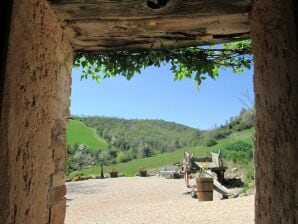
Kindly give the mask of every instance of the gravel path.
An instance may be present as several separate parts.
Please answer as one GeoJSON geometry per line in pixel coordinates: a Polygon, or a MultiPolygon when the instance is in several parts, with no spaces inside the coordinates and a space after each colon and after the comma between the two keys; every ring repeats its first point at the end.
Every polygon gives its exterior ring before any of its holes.
{"type": "Polygon", "coordinates": [[[220,200],[220,196],[214,192],[214,201],[210,202],[200,202],[183,193],[188,191],[184,184],[184,179],[167,179],[156,177],[149,177],[145,178],[137,177],[125,177],[121,178],[98,180],[89,180],[85,181],[68,183],[67,205],[66,224],[119,224],[123,223],[128,224],[202,224],[250,224],[254,223],[254,196],[243,197],[239,198],[224,200],[220,200]]]}

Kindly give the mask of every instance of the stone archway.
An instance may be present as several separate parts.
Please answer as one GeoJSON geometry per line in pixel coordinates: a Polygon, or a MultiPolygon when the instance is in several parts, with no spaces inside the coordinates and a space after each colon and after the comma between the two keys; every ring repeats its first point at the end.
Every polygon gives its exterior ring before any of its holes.
{"type": "MultiPolygon", "coordinates": [[[[0,223],[27,223],[46,224],[63,223],[65,214],[65,196],[64,174],[66,157],[65,126],[69,111],[70,79],[73,49],[94,52],[105,49],[109,46],[115,49],[123,47],[134,48],[159,47],[162,40],[171,47],[179,37],[181,45],[188,45],[208,43],[215,43],[247,37],[250,28],[253,40],[255,60],[255,87],[257,111],[256,173],[257,183],[256,210],[256,223],[296,223],[298,197],[297,188],[297,162],[298,102],[296,98],[298,91],[298,81],[297,10],[297,5],[294,0],[275,1],[271,0],[253,1],[249,29],[248,22],[248,13],[250,2],[246,0],[178,1],[145,1],[139,0],[115,1],[104,1],[114,3],[113,7],[104,4],[99,0],[93,1],[51,1],[51,6],[44,0],[14,0],[12,11],[5,72],[1,107],[0,162],[0,223]],[[114,33],[123,35],[111,41],[111,37],[98,39],[87,33],[93,30],[91,26],[103,19],[94,16],[107,14],[108,17],[117,17],[117,13],[145,13],[145,19],[116,21],[114,33]],[[180,17],[184,18],[184,23],[192,32],[178,32],[176,28],[180,17]],[[183,10],[190,10],[192,19],[185,18],[183,10]],[[143,34],[139,36],[130,37],[132,33],[143,34]],[[201,13],[199,18],[192,17],[197,13],[201,13]],[[162,32],[165,28],[173,32],[162,32]],[[71,14],[78,21],[72,21],[71,14]],[[91,10],[86,15],[83,10],[91,10]],[[70,4],[74,4],[74,8],[69,8],[70,4]],[[161,16],[171,14],[169,18],[161,16]],[[123,36],[125,32],[130,35],[123,36]]],[[[100,32],[107,26],[100,26],[100,32]]]]}

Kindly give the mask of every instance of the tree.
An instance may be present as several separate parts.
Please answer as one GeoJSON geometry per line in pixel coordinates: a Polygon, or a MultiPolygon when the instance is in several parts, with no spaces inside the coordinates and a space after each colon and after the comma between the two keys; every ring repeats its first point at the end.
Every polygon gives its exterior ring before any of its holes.
{"type": "Polygon", "coordinates": [[[134,51],[126,51],[128,50],[105,52],[101,52],[97,54],[90,54],[76,53],[73,66],[77,68],[81,66],[83,69],[81,79],[86,79],[90,77],[98,82],[100,81],[101,77],[99,73],[102,73],[104,78],[112,77],[118,75],[122,75],[128,79],[132,78],[134,74],[141,73],[142,69],[152,66],[160,67],[161,64],[170,63],[172,72],[174,73],[174,79],[179,80],[183,78],[194,78],[194,79],[198,85],[208,76],[214,79],[218,76],[219,68],[232,68],[234,72],[238,72],[242,71],[246,68],[250,68],[252,59],[251,54],[252,54],[251,43],[250,39],[242,41],[220,45],[207,47],[189,47],[153,49],[134,51]]]}

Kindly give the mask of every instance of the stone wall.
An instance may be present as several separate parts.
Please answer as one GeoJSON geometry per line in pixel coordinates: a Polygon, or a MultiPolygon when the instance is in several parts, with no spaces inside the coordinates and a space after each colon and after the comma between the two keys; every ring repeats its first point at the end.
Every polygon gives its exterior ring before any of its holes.
{"type": "Polygon", "coordinates": [[[297,73],[298,69],[298,18],[298,11],[295,11],[295,0],[290,1],[286,0],[264,0],[260,1],[254,1],[251,14],[251,34],[253,42],[254,64],[254,81],[256,116],[256,134],[255,155],[256,179],[255,224],[296,224],[298,221],[298,168],[297,164],[298,152],[297,148],[298,144],[298,102],[297,98],[298,94],[298,77],[297,73]]]}
{"type": "Polygon", "coordinates": [[[9,41],[7,63],[4,84],[4,91],[0,126],[1,130],[0,137],[0,224],[56,224],[64,222],[65,210],[65,197],[66,189],[64,184],[65,180],[66,156],[66,143],[65,128],[68,115],[69,117],[71,67],[72,63],[72,49],[62,30],[57,18],[45,0],[14,0],[9,41]]]}

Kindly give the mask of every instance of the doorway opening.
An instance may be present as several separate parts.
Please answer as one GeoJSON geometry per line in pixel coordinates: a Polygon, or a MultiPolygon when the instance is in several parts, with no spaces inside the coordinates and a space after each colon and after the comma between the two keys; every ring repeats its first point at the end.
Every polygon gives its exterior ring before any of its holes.
{"type": "Polygon", "coordinates": [[[221,43],[233,39],[234,35],[244,38],[251,36],[254,42],[256,106],[257,113],[256,142],[256,176],[257,186],[255,223],[295,223],[297,210],[297,168],[296,164],[297,152],[297,87],[297,40],[296,24],[297,12],[292,1],[255,1],[251,4],[248,0],[227,1],[185,1],[176,0],[168,1],[105,1],[100,4],[96,1],[54,1],[34,0],[30,1],[14,0],[12,11],[6,62],[2,63],[4,73],[1,115],[0,188],[0,223],[63,223],[65,214],[65,133],[65,126],[69,111],[69,82],[73,52],[84,52],[95,53],[107,50],[132,49],[161,48],[161,40],[166,47],[172,45],[187,46],[208,43],[221,43]]]}
{"type": "MultiPolygon", "coordinates": [[[[249,97],[243,90],[249,88],[252,94],[252,73],[248,72],[234,76],[230,74],[233,70],[220,70],[220,75],[217,81],[213,82],[212,77],[202,82],[202,86],[198,89],[192,78],[173,82],[175,75],[170,62],[159,68],[150,68],[140,70],[142,74],[128,81],[123,77],[118,77],[107,80],[103,79],[98,86],[96,79],[92,73],[89,80],[79,80],[89,74],[81,68],[73,77],[71,118],[69,122],[68,133],[68,153],[68,186],[66,223],[104,222],[108,220],[112,223],[117,223],[128,217],[134,217],[136,224],[140,221],[157,222],[157,218],[168,209],[169,213],[164,222],[182,220],[198,219],[193,213],[181,216],[170,209],[176,204],[181,204],[179,211],[203,209],[206,216],[200,216],[199,219],[204,220],[211,215],[205,211],[191,196],[197,190],[194,189],[196,172],[190,175],[194,178],[187,183],[183,179],[184,174],[182,169],[183,165],[184,152],[194,153],[196,157],[203,158],[210,157],[212,152],[220,153],[227,167],[226,178],[221,180],[220,187],[225,192],[215,193],[214,202],[210,204],[211,207],[223,202],[220,198],[252,195],[254,186],[253,155],[254,115],[254,109],[249,97]],[[234,116],[218,116],[218,113],[231,113],[231,107],[234,116]],[[153,205],[164,208],[157,209],[150,211],[153,205]],[[209,102],[197,103],[204,101],[204,97],[208,97],[209,102]],[[198,125],[208,119],[204,127],[198,125]],[[135,213],[135,209],[140,206],[144,207],[135,213]],[[224,100],[218,97],[227,94],[224,100]],[[175,115],[172,120],[168,114],[175,115]],[[146,177],[141,177],[144,172],[146,177]],[[87,139],[93,136],[93,140],[87,139]],[[233,79],[238,80],[233,83],[233,79]],[[110,178],[116,176],[120,178],[110,178]]],[[[244,214],[242,209],[233,214],[227,213],[237,222],[245,220],[249,223],[253,222],[253,195],[235,200],[230,199],[235,209],[240,208],[237,204],[247,203],[244,214]]],[[[222,50],[224,46],[218,46],[222,50]]],[[[196,77],[193,73],[191,78],[196,77]]]]}

